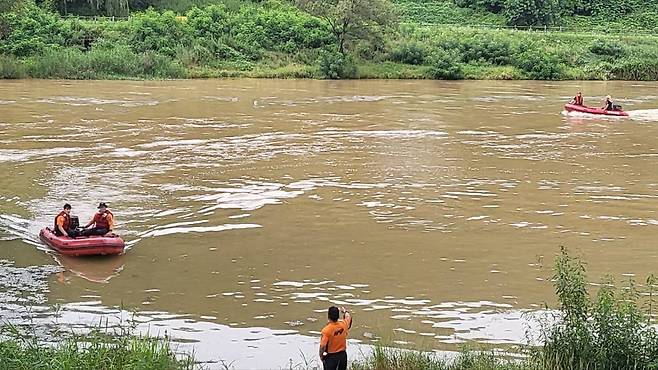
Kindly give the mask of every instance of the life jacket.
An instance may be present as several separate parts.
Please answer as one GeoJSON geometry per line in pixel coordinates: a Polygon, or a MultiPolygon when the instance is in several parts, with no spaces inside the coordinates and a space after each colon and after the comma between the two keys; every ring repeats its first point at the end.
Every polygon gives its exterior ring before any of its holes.
{"type": "Polygon", "coordinates": [[[62,226],[63,229],[68,232],[68,231],[70,227],[70,217],[65,211],[61,211],[55,218],[54,223],[54,231],[56,235],[61,235],[61,233],[59,229],[57,224],[57,220],[60,216],[64,216],[64,222],[62,226]]]}
{"type": "Polygon", "coordinates": [[[575,99],[575,104],[578,105],[583,105],[583,97],[581,96],[575,96],[574,101],[575,99]]]}
{"type": "Polygon", "coordinates": [[[113,214],[108,210],[107,210],[103,213],[95,213],[93,221],[94,219],[95,228],[104,229],[110,229],[110,227],[109,223],[107,219],[108,214],[113,217],[113,214]]]}

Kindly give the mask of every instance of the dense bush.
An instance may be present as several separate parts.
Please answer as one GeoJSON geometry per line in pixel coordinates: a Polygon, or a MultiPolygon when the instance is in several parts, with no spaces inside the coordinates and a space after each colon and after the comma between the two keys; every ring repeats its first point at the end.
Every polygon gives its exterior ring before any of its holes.
{"type": "Polygon", "coordinates": [[[33,6],[20,13],[8,13],[3,15],[2,25],[4,37],[0,38],[0,53],[13,55],[21,57],[38,54],[50,47],[69,44],[73,39],[71,28],[55,14],[42,11],[42,10],[33,6]]]}
{"type": "Polygon", "coordinates": [[[15,79],[24,78],[26,75],[24,68],[20,60],[12,56],[8,56],[0,55],[0,79],[15,79]]]}
{"type": "Polygon", "coordinates": [[[71,48],[56,48],[50,49],[40,56],[31,57],[25,61],[25,71],[28,76],[39,78],[97,79],[101,78],[122,77],[145,78],[151,77],[164,78],[176,78],[185,77],[186,73],[183,67],[166,56],[152,52],[136,53],[129,47],[125,45],[120,45],[110,49],[97,48],[87,53],[71,48]]]}
{"type": "Polygon", "coordinates": [[[319,18],[313,17],[294,8],[282,6],[272,7],[245,7],[239,14],[235,22],[235,35],[250,35],[259,46],[269,50],[292,52],[302,48],[319,48],[327,45],[332,42],[332,36],[323,25],[319,18]]]}
{"type": "MultiPolygon", "coordinates": [[[[646,313],[641,310],[640,294],[635,283],[632,279],[621,293],[616,292],[612,279],[606,278],[601,284],[595,300],[590,299],[584,266],[580,261],[569,256],[564,249],[556,261],[556,273],[553,279],[560,308],[560,316],[555,324],[550,324],[542,330],[544,346],[537,356],[545,369],[598,369],[605,370],[628,369],[654,369],[658,367],[658,334],[651,324],[651,312],[646,313]]],[[[647,293],[654,299],[656,279],[652,276],[647,279],[647,293]]]]}
{"type": "Polygon", "coordinates": [[[658,80],[658,59],[653,59],[632,57],[632,58],[617,63],[612,67],[611,74],[614,79],[625,80],[643,80],[654,81],[658,80]]]}
{"type": "Polygon", "coordinates": [[[615,58],[619,58],[625,54],[625,50],[622,45],[617,42],[608,41],[608,40],[601,39],[595,41],[590,45],[589,50],[593,53],[597,55],[610,57],[615,58]]]}
{"type": "Polygon", "coordinates": [[[531,49],[517,55],[515,59],[515,66],[525,72],[530,79],[545,80],[559,79],[562,71],[562,67],[559,61],[555,56],[536,49],[531,49]]]}
{"type": "Polygon", "coordinates": [[[170,11],[162,13],[150,9],[142,13],[138,13],[131,17],[127,23],[127,33],[128,41],[135,51],[140,52],[153,51],[173,57],[177,46],[182,45],[189,44],[191,40],[191,33],[189,27],[181,20],[177,19],[175,14],[170,11]]]}
{"type": "Polygon", "coordinates": [[[414,65],[420,65],[424,63],[427,56],[427,52],[426,48],[422,45],[416,42],[404,42],[395,46],[390,54],[390,59],[397,62],[414,65]]]}
{"type": "Polygon", "coordinates": [[[506,65],[511,63],[512,56],[515,52],[509,39],[485,37],[479,37],[475,38],[465,38],[460,46],[463,62],[484,61],[496,65],[506,65]]]}
{"type": "Polygon", "coordinates": [[[484,9],[492,12],[497,13],[501,12],[504,8],[506,0],[454,0],[455,4],[460,7],[470,8],[475,9],[484,9]]]}
{"type": "Polygon", "coordinates": [[[556,24],[560,14],[558,0],[506,0],[505,14],[508,25],[515,26],[543,26],[556,24]]]}
{"type": "Polygon", "coordinates": [[[431,75],[433,79],[455,80],[464,78],[464,72],[457,56],[442,50],[437,50],[431,57],[430,63],[431,67],[431,75]]]}
{"type": "Polygon", "coordinates": [[[323,51],[319,57],[320,72],[323,78],[328,79],[349,79],[358,77],[358,72],[355,62],[349,57],[337,52],[327,51],[323,51]]]}

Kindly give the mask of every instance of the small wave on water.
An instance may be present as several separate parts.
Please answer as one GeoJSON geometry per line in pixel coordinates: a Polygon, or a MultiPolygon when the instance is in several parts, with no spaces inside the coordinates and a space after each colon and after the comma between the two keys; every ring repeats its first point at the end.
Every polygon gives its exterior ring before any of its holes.
{"type": "Polygon", "coordinates": [[[8,241],[13,240],[22,240],[27,243],[36,246],[40,249],[46,250],[45,246],[39,242],[38,238],[33,229],[33,223],[29,220],[23,218],[18,215],[12,214],[0,214],[0,240],[8,241]]]}
{"type": "Polygon", "coordinates": [[[630,118],[634,120],[649,121],[658,121],[658,109],[646,109],[644,110],[634,110],[628,111],[629,115],[630,118]]]}

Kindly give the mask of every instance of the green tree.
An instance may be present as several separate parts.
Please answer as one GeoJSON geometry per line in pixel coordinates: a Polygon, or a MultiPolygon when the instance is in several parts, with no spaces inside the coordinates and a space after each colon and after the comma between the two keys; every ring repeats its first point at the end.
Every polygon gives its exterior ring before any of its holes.
{"type": "Polygon", "coordinates": [[[346,46],[349,41],[355,39],[367,39],[376,38],[380,31],[394,25],[397,19],[395,8],[388,0],[297,0],[297,5],[304,10],[323,19],[335,39],[340,53],[346,55],[346,46]]]}
{"type": "Polygon", "coordinates": [[[507,18],[507,24],[514,26],[543,26],[555,24],[557,22],[559,14],[559,5],[557,0],[507,0],[505,7],[505,14],[507,18]]]}
{"type": "Polygon", "coordinates": [[[104,8],[108,16],[127,16],[129,13],[129,0],[88,0],[91,7],[99,11],[104,8]]]}
{"type": "Polygon", "coordinates": [[[0,14],[1,14],[6,12],[15,11],[24,7],[30,2],[26,0],[0,0],[0,14]]]}

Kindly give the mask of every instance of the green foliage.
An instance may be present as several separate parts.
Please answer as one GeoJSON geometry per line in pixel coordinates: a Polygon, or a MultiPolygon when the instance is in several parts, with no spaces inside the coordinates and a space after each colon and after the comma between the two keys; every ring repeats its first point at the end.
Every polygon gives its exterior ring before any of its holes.
{"type": "Polygon", "coordinates": [[[654,81],[658,80],[658,59],[653,59],[633,57],[632,58],[619,62],[612,66],[611,73],[612,78],[622,80],[641,80],[654,81]]]}
{"type": "Polygon", "coordinates": [[[503,38],[480,37],[476,38],[468,38],[461,40],[460,50],[462,54],[462,59],[464,63],[473,62],[487,62],[496,65],[506,65],[511,64],[511,60],[515,52],[510,40],[503,38]]]}
{"type": "Polygon", "coordinates": [[[464,350],[454,359],[448,359],[430,352],[403,350],[378,345],[374,347],[372,354],[363,361],[353,363],[351,369],[354,370],[398,370],[402,369],[407,370],[539,370],[536,366],[528,361],[517,361],[503,358],[492,352],[482,351],[464,350]]]}
{"type": "Polygon", "coordinates": [[[170,11],[162,13],[150,9],[142,13],[139,13],[130,18],[126,25],[128,41],[135,51],[142,52],[153,51],[174,57],[177,46],[183,44],[189,44],[191,33],[189,27],[184,23],[176,18],[176,15],[170,11]]]}
{"type": "Polygon", "coordinates": [[[351,57],[335,52],[327,51],[323,51],[320,56],[319,62],[322,78],[329,79],[349,79],[358,77],[358,73],[356,65],[351,57]]]}
{"type": "MultiPolygon", "coordinates": [[[[6,56],[4,77],[23,76],[85,78],[140,78],[194,76],[303,76],[335,78],[354,78],[357,60],[361,78],[370,78],[567,79],[614,79],[657,80],[658,44],[654,36],[626,36],[492,30],[454,26],[448,27],[405,24],[397,30],[384,28],[371,24],[366,38],[359,30],[349,36],[344,59],[320,51],[333,48],[340,50],[329,21],[306,13],[288,3],[268,0],[257,3],[240,0],[218,0],[217,4],[189,10],[183,18],[172,13],[150,10],[134,14],[130,19],[117,21],[91,21],[72,18],[62,19],[35,6],[0,15],[0,53],[6,56]],[[125,58],[125,68],[114,64],[125,58]],[[113,52],[122,58],[112,59],[113,52]]],[[[431,2],[423,3],[430,9],[437,4],[449,5],[464,12],[476,11],[458,8],[451,2],[431,2]]],[[[408,4],[431,0],[398,0],[408,4]]]]}
{"type": "Polygon", "coordinates": [[[553,279],[559,310],[553,319],[545,321],[540,332],[543,346],[530,350],[528,357],[512,360],[506,356],[491,352],[466,349],[453,360],[445,359],[431,352],[410,351],[379,346],[364,360],[353,364],[353,370],[393,370],[397,369],[464,370],[586,370],[592,369],[609,370],[627,369],[652,370],[658,367],[658,333],[652,324],[651,317],[655,308],[656,284],[658,280],[652,274],[646,281],[645,287],[641,292],[632,278],[621,290],[615,289],[613,280],[609,278],[603,280],[594,299],[590,297],[584,264],[579,260],[571,257],[563,247],[560,254],[556,259],[555,272],[553,279]],[[648,309],[643,312],[641,297],[647,297],[648,309]]]}
{"type": "MultiPolygon", "coordinates": [[[[600,286],[596,299],[592,301],[588,293],[584,266],[579,260],[572,257],[563,248],[556,262],[556,272],[554,278],[554,283],[560,307],[561,316],[557,323],[543,329],[544,345],[537,358],[545,368],[556,369],[655,369],[658,364],[658,334],[651,324],[650,317],[642,311],[638,300],[640,295],[635,282],[631,279],[621,293],[616,292],[612,279],[606,277],[600,286]]],[[[654,282],[651,277],[647,283],[650,294],[654,293],[654,282]]]]}
{"type": "Polygon", "coordinates": [[[23,334],[15,327],[10,324],[3,324],[2,330],[3,338],[0,342],[0,370],[20,369],[41,370],[98,369],[110,370],[129,369],[156,370],[193,370],[194,362],[192,356],[185,356],[178,360],[170,345],[168,339],[137,337],[132,336],[125,332],[117,333],[108,333],[95,330],[86,335],[70,335],[65,337],[61,334],[57,346],[51,346],[40,343],[36,337],[23,334]]]}
{"type": "Polygon", "coordinates": [[[417,42],[404,42],[396,45],[393,50],[390,54],[390,59],[397,62],[414,65],[420,65],[424,63],[427,57],[427,51],[424,46],[417,42]]]}
{"type": "Polygon", "coordinates": [[[454,0],[456,5],[463,8],[482,9],[495,13],[500,13],[504,9],[506,0],[454,0]]]}
{"type": "Polygon", "coordinates": [[[71,38],[71,29],[57,15],[46,12],[33,6],[20,13],[8,13],[2,16],[2,25],[4,37],[0,38],[0,53],[9,54],[21,57],[38,54],[50,47],[64,45],[70,42],[71,38]]]}
{"type": "Polygon", "coordinates": [[[345,56],[347,49],[347,44],[356,39],[376,39],[381,36],[381,31],[395,26],[397,18],[395,10],[389,0],[296,0],[297,5],[302,9],[324,20],[328,31],[333,35],[339,52],[345,56]]]}
{"type": "Polygon", "coordinates": [[[0,55],[0,79],[18,79],[26,77],[26,74],[23,66],[20,60],[12,56],[0,55]]]}
{"type": "Polygon", "coordinates": [[[294,8],[285,6],[257,7],[252,6],[241,8],[232,24],[232,33],[236,43],[247,50],[255,50],[262,49],[275,51],[292,52],[302,48],[319,48],[331,43],[331,35],[318,18],[310,16],[294,8]]]}
{"type": "Polygon", "coordinates": [[[463,68],[459,62],[458,57],[453,54],[446,52],[443,50],[437,50],[431,57],[430,61],[431,69],[430,73],[433,79],[454,80],[462,79],[464,75],[463,68]]]}
{"type": "Polygon", "coordinates": [[[150,51],[142,53],[135,53],[127,45],[120,45],[110,49],[97,48],[87,53],[71,48],[61,48],[51,49],[39,56],[32,57],[25,62],[25,71],[30,77],[43,78],[92,79],[124,77],[145,78],[151,77],[164,78],[176,78],[185,77],[186,73],[182,67],[167,57],[150,51]]]}
{"type": "Polygon", "coordinates": [[[618,58],[622,57],[625,53],[625,49],[619,43],[610,41],[605,39],[600,39],[595,41],[591,44],[589,48],[590,52],[600,56],[605,56],[614,58],[618,58]]]}
{"type": "Polygon", "coordinates": [[[508,25],[515,26],[539,26],[552,25],[556,23],[559,13],[558,4],[556,0],[506,0],[505,9],[505,14],[508,25]]]}
{"type": "Polygon", "coordinates": [[[527,74],[530,79],[547,80],[559,79],[562,73],[562,66],[558,58],[553,55],[537,50],[532,50],[532,49],[521,53],[516,56],[515,65],[527,74]]]}
{"type": "Polygon", "coordinates": [[[29,5],[29,1],[27,0],[0,0],[0,15],[4,13],[14,11],[18,11],[24,8],[28,5],[29,5]]]}

